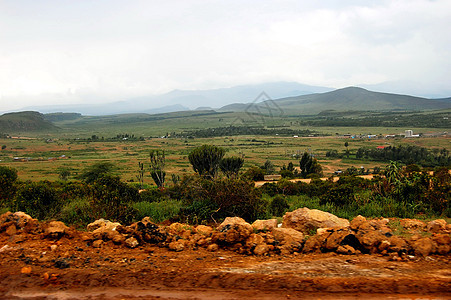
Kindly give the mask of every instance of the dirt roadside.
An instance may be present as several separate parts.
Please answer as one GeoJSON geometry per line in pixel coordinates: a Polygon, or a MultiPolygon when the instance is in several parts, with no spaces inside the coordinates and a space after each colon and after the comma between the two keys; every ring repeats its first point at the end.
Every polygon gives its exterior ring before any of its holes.
{"type": "Polygon", "coordinates": [[[335,253],[259,256],[248,256],[225,250],[210,252],[202,248],[176,252],[150,244],[131,249],[108,242],[100,248],[92,248],[81,240],[65,238],[56,241],[44,240],[35,235],[23,234],[14,236],[0,235],[0,299],[244,299],[404,299],[451,299],[451,260],[449,256],[412,257],[408,259],[393,261],[390,256],[374,255],[339,255],[335,253]]]}

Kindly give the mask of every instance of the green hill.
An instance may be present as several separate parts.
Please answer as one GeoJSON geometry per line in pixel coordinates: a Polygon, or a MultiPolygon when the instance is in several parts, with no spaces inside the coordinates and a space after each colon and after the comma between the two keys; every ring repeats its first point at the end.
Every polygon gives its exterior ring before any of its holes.
{"type": "Polygon", "coordinates": [[[0,132],[5,133],[17,132],[36,131],[49,131],[59,129],[49,121],[45,119],[44,115],[38,112],[30,111],[25,111],[23,112],[7,113],[0,116],[0,132]]]}
{"type": "Polygon", "coordinates": [[[417,111],[447,109],[451,107],[451,98],[441,99],[430,99],[405,95],[376,92],[369,91],[362,88],[354,87],[349,87],[329,92],[291,97],[250,104],[234,104],[223,107],[219,111],[240,111],[268,113],[277,113],[278,111],[284,115],[310,115],[317,114],[324,110],[345,111],[353,110],[364,111],[417,111]]]}

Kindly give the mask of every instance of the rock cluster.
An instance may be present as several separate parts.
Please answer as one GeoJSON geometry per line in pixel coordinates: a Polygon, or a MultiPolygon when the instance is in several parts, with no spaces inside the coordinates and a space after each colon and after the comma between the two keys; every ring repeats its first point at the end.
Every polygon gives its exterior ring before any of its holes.
{"type": "Polygon", "coordinates": [[[276,219],[266,220],[258,220],[251,224],[238,217],[228,217],[216,228],[203,225],[194,226],[178,223],[174,223],[169,226],[159,226],[147,218],[127,226],[101,219],[89,224],[85,233],[79,232],[58,221],[40,222],[21,212],[12,213],[8,212],[0,216],[0,234],[11,236],[23,233],[40,234],[43,239],[59,239],[65,236],[69,238],[80,238],[95,249],[115,245],[134,248],[149,244],[165,247],[172,251],[182,251],[190,249],[204,248],[209,251],[225,249],[248,255],[268,255],[277,254],[333,252],[350,255],[363,253],[368,254],[375,253],[400,257],[407,255],[424,256],[433,254],[448,255],[451,251],[451,226],[444,220],[434,220],[427,223],[418,220],[404,219],[396,222],[395,229],[391,220],[383,218],[368,220],[360,215],[350,222],[323,211],[304,208],[285,214],[280,228],[276,219]]]}

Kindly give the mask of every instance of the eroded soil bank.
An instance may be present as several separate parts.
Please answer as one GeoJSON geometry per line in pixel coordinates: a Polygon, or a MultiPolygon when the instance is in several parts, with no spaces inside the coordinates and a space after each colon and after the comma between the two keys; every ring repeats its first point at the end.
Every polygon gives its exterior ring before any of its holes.
{"type": "Polygon", "coordinates": [[[22,213],[2,215],[4,221],[0,226],[0,299],[364,299],[451,299],[451,266],[448,225],[443,225],[438,233],[419,231],[416,221],[403,221],[404,227],[415,228],[412,237],[396,237],[383,220],[367,221],[361,218],[352,221],[349,227],[321,230],[316,235],[308,237],[298,231],[285,230],[291,239],[274,229],[266,230],[247,229],[250,225],[241,220],[222,224],[216,228],[199,227],[189,228],[181,223],[165,227],[149,223],[139,222],[128,227],[117,227],[121,236],[106,227],[92,228],[92,232],[78,231],[59,222],[40,222],[22,213]],[[255,251],[259,245],[268,251],[255,251]],[[339,251],[342,247],[355,251],[339,251]]]}

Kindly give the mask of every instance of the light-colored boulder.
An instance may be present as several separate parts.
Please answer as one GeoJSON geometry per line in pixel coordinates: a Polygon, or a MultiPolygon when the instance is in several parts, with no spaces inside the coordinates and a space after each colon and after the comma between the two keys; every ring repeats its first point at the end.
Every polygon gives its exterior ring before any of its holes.
{"type": "Polygon", "coordinates": [[[199,225],[195,227],[195,232],[202,235],[209,235],[213,232],[213,228],[209,226],[203,225],[199,225]]]}
{"type": "Polygon", "coordinates": [[[438,219],[436,220],[435,220],[428,222],[427,226],[427,230],[430,232],[438,232],[446,230],[447,224],[447,222],[443,219],[438,219]]]}
{"type": "Polygon", "coordinates": [[[90,232],[97,230],[99,228],[103,228],[106,230],[116,230],[117,226],[120,226],[121,224],[117,222],[112,222],[108,220],[101,218],[87,225],[87,230],[90,232]]]}
{"type": "Polygon", "coordinates": [[[130,248],[134,248],[138,246],[139,244],[139,243],[136,238],[132,237],[129,238],[125,240],[125,245],[130,248]]]}
{"type": "Polygon", "coordinates": [[[291,228],[273,228],[272,233],[276,241],[277,241],[282,245],[289,245],[293,246],[298,247],[302,245],[304,240],[304,234],[301,232],[291,228]]]}
{"type": "Polygon", "coordinates": [[[254,222],[252,224],[253,229],[257,231],[271,230],[278,227],[278,223],[277,219],[270,219],[266,220],[257,220],[254,222]]]}
{"type": "Polygon", "coordinates": [[[184,250],[185,246],[183,245],[185,244],[180,241],[174,241],[170,243],[169,244],[168,246],[171,251],[179,252],[184,250]]]}
{"type": "Polygon", "coordinates": [[[284,215],[283,219],[282,228],[291,228],[303,232],[304,234],[308,234],[320,228],[348,227],[351,225],[348,220],[340,218],[330,213],[321,211],[316,209],[309,209],[305,207],[296,210],[292,212],[288,212],[284,215]]]}
{"type": "Polygon", "coordinates": [[[408,230],[410,231],[414,231],[423,230],[426,226],[426,224],[422,221],[414,219],[404,219],[400,220],[400,223],[403,228],[408,230]]]}
{"type": "Polygon", "coordinates": [[[46,237],[57,239],[61,238],[69,229],[63,222],[59,221],[51,221],[44,226],[44,233],[46,237]]]}

